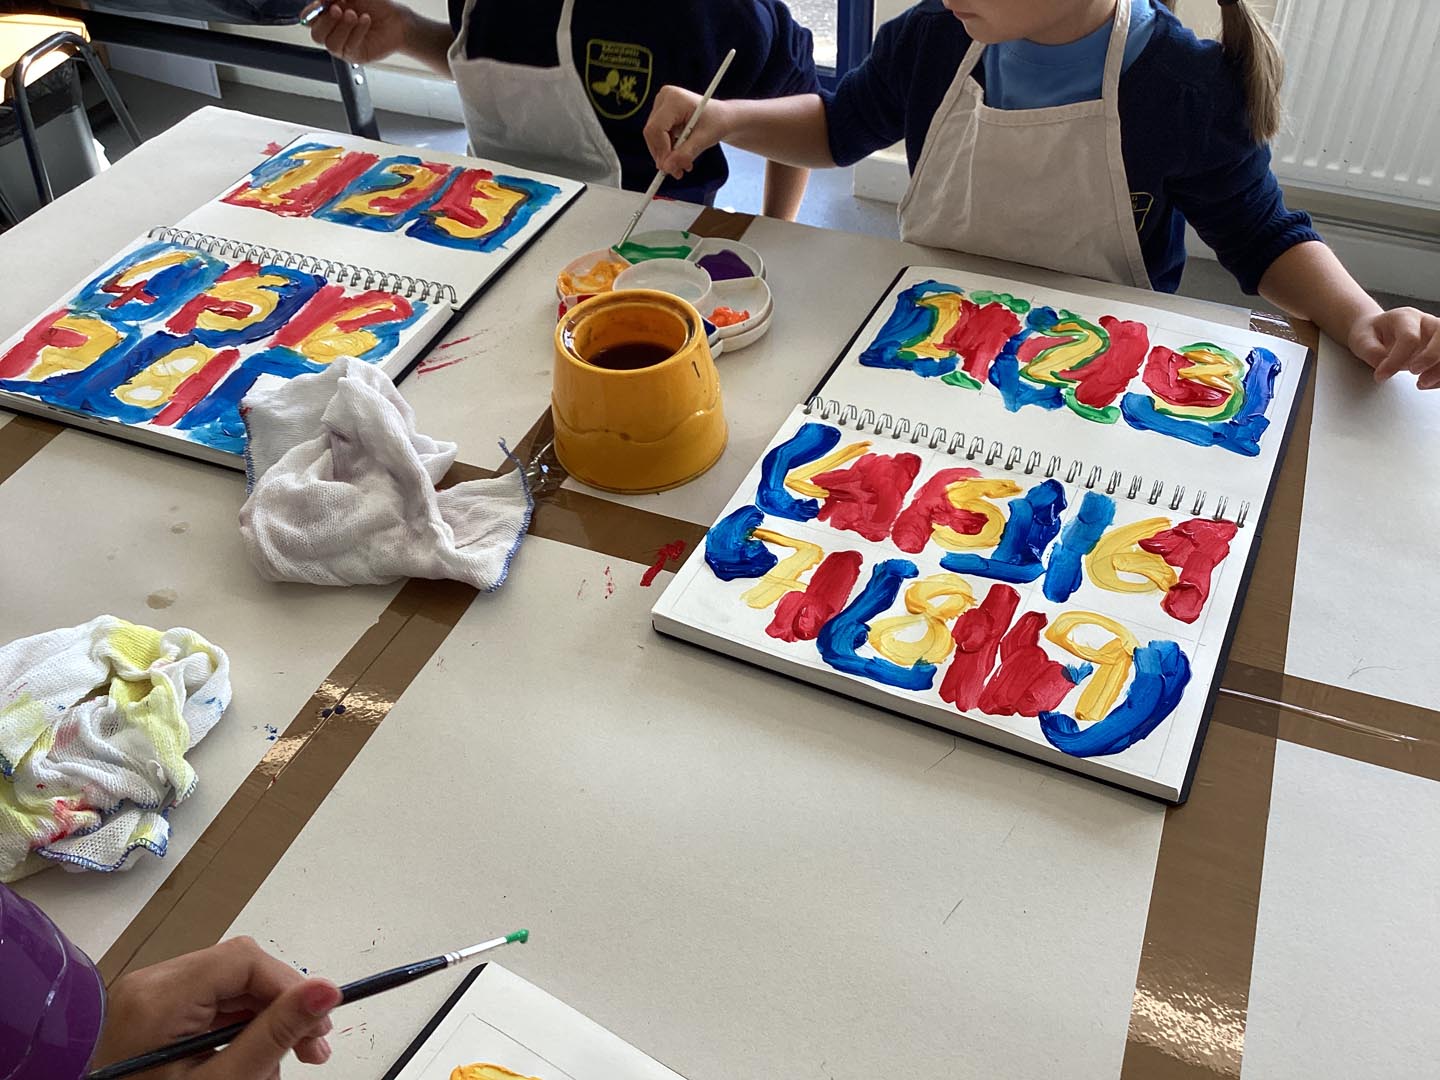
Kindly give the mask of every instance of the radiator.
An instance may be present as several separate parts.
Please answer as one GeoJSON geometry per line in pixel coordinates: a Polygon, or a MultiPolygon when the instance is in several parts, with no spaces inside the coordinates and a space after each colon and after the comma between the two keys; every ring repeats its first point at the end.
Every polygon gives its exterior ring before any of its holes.
{"type": "Polygon", "coordinates": [[[1274,143],[1275,172],[1287,184],[1440,209],[1440,0],[1278,0],[1274,24],[1288,67],[1284,91],[1285,123],[1274,143]]]}

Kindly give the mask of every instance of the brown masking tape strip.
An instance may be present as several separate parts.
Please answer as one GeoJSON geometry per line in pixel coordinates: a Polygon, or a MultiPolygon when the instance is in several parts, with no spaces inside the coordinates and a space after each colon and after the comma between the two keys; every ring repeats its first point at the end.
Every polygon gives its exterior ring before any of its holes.
{"type": "Polygon", "coordinates": [[[476,596],[476,589],[456,582],[411,580],[320,686],[263,759],[98,964],[107,984],[123,973],[218,941],[277,863],[395,702],[426,664],[476,596]],[[344,713],[329,711],[343,703],[344,713]]]}
{"type": "Polygon", "coordinates": [[[1166,811],[1121,1073],[1122,1080],[1209,1080],[1240,1077],[1276,740],[1269,733],[1278,723],[1272,708],[1253,702],[1219,697],[1188,804],[1166,811]]]}
{"type": "Polygon", "coordinates": [[[1278,695],[1275,691],[1275,674],[1231,660],[1225,672],[1222,695],[1273,706],[1277,711],[1276,738],[1358,761],[1440,782],[1440,712],[1288,675],[1282,677],[1278,695]]]}
{"type": "Polygon", "coordinates": [[[21,414],[14,416],[7,424],[0,428],[0,482],[8,479],[54,438],[64,430],[63,425],[39,418],[21,414]]]}
{"type": "Polygon", "coordinates": [[[755,215],[730,212],[707,206],[695,219],[689,227],[690,232],[700,236],[740,241],[755,219],[755,215]]]}
{"type": "MultiPolygon", "coordinates": [[[[1279,704],[1285,692],[1284,670],[1312,420],[1315,378],[1313,368],[1286,449],[1248,588],[1188,802],[1165,813],[1120,1080],[1207,1080],[1240,1078],[1276,741],[1296,723],[1279,704]],[[1222,688],[1243,681],[1245,687],[1227,695],[1222,688]]],[[[1291,329],[1256,314],[1251,329],[1297,340],[1307,332],[1303,325],[1292,335],[1278,332],[1291,329]]],[[[1308,363],[1314,364],[1315,346],[1308,343],[1308,363]]]]}
{"type": "MultiPolygon", "coordinates": [[[[538,537],[647,566],[653,564],[662,549],[678,541],[683,542],[686,554],[703,541],[707,528],[690,522],[619,503],[581,491],[558,489],[537,498],[528,535],[538,537]]],[[[489,470],[457,462],[441,481],[442,488],[466,481],[496,475],[489,470]]],[[[679,563],[666,562],[674,570],[679,563]]],[[[517,453],[522,462],[528,459],[517,453]]],[[[548,421],[548,412],[541,422],[548,421]]]]}

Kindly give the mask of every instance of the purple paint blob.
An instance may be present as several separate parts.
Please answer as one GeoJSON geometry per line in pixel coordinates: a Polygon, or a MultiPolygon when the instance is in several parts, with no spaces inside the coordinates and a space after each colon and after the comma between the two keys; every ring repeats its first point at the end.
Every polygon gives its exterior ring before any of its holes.
{"type": "Polygon", "coordinates": [[[707,271],[714,281],[729,280],[754,277],[754,271],[736,251],[726,249],[704,256],[698,260],[698,265],[707,271]]]}

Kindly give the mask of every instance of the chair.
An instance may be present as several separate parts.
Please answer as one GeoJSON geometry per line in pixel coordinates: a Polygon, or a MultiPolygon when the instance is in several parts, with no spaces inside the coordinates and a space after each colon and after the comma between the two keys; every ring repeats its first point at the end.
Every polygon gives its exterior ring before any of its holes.
{"type": "Polygon", "coordinates": [[[41,205],[54,201],[53,191],[41,152],[27,94],[28,86],[75,56],[84,60],[119,122],[135,147],[142,142],[138,130],[115,86],[94,52],[84,23],[75,19],[42,15],[15,14],[0,16],[0,76],[4,81],[0,91],[0,103],[13,108],[41,205]]]}

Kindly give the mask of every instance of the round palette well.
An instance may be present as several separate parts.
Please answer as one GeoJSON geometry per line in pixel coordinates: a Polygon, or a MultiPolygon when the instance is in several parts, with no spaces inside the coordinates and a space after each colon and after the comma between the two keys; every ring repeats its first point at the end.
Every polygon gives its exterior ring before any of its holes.
{"type": "Polygon", "coordinates": [[[653,259],[631,266],[617,276],[613,286],[613,290],[638,289],[656,289],[679,297],[694,305],[703,315],[713,307],[712,294],[713,287],[710,275],[703,269],[685,259],[653,259]]]}
{"type": "MultiPolygon", "coordinates": [[[[773,309],[771,314],[760,320],[750,328],[732,337],[719,339],[719,343],[726,352],[732,353],[740,351],[762,338],[769,330],[773,322],[773,309]]],[[[712,346],[712,355],[717,355],[714,351],[712,346]]]]}
{"type": "Polygon", "coordinates": [[[770,318],[773,310],[772,294],[767,282],[759,278],[748,278],[736,280],[724,280],[713,282],[709,308],[701,313],[711,317],[716,307],[725,307],[736,312],[749,311],[749,316],[742,321],[719,327],[721,336],[727,339],[737,338],[770,318]]]}
{"type": "Polygon", "coordinates": [[[692,261],[706,269],[716,282],[753,277],[765,278],[765,269],[763,259],[757,250],[738,241],[711,237],[701,238],[689,257],[692,261]]]}

